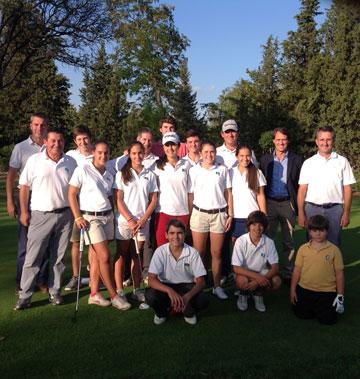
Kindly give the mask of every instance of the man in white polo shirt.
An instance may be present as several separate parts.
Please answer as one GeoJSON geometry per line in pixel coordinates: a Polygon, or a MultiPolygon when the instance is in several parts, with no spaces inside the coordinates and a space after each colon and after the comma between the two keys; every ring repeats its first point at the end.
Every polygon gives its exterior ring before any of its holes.
{"type": "Polygon", "coordinates": [[[315,215],[319,214],[327,218],[329,222],[329,227],[327,239],[339,247],[340,245],[340,233],[342,228],[348,226],[350,219],[350,211],[352,199],[352,186],[356,181],[349,163],[347,159],[333,151],[333,146],[335,134],[332,127],[321,127],[317,130],[315,142],[318,148],[318,153],[306,160],[301,168],[297,201],[298,203],[298,222],[301,227],[305,227],[307,219],[315,215]]]}
{"type": "Polygon", "coordinates": [[[26,256],[21,279],[21,290],[15,310],[21,310],[29,307],[34,289],[35,279],[40,268],[40,264],[47,248],[49,247],[49,254],[50,268],[48,286],[49,284],[49,301],[54,305],[60,305],[63,301],[60,295],[61,283],[61,278],[65,268],[63,261],[71,232],[73,219],[69,206],[67,194],[69,181],[76,166],[76,161],[63,153],[64,139],[62,132],[56,129],[48,130],[45,142],[45,150],[30,157],[27,162],[19,180],[20,188],[20,201],[21,213],[20,222],[25,226],[29,226],[26,256]],[[30,189],[32,189],[30,201],[31,217],[28,208],[30,189]]]}
{"type": "Polygon", "coordinates": [[[201,140],[200,135],[196,130],[192,129],[191,129],[186,132],[185,137],[186,145],[188,153],[182,158],[186,160],[191,164],[192,167],[199,163],[201,159],[200,149],[201,147],[201,140]]]}
{"type": "Polygon", "coordinates": [[[197,321],[196,312],[207,307],[208,300],[202,291],[205,285],[204,277],[206,272],[199,253],[192,247],[184,243],[186,226],[179,220],[172,219],[168,223],[166,229],[166,236],[169,242],[159,247],[155,252],[150,264],[149,271],[149,284],[150,288],[146,291],[146,301],[155,310],[154,322],[157,326],[164,322],[171,311],[175,313],[183,313],[185,322],[194,325],[197,321]]]}
{"type": "MultiPolygon", "coordinates": [[[[6,183],[7,203],[7,211],[10,217],[14,218],[18,217],[18,222],[21,216],[18,198],[14,196],[14,189],[16,177],[21,174],[29,157],[41,151],[46,133],[48,123],[46,116],[42,113],[34,113],[30,118],[30,125],[31,135],[25,140],[15,145],[10,158],[9,167],[6,183]]],[[[27,236],[28,228],[19,222],[18,235],[18,249],[16,275],[16,292],[19,292],[20,288],[21,275],[26,253],[27,236]]],[[[47,275],[46,274],[48,261],[46,257],[45,257],[38,276],[37,283],[40,289],[46,290],[47,275]]]]}
{"type": "Polygon", "coordinates": [[[139,131],[137,137],[137,141],[139,141],[144,147],[144,158],[142,162],[144,168],[153,170],[155,166],[155,162],[159,159],[159,157],[151,152],[152,147],[153,143],[153,135],[150,129],[146,127],[139,129],[139,131]]]}

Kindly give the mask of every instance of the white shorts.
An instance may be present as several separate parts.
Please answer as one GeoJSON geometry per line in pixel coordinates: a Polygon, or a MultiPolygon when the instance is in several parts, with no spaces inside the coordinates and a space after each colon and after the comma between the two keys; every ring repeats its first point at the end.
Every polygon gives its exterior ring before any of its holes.
{"type": "MultiPolygon", "coordinates": [[[[116,227],[115,232],[115,238],[118,240],[129,240],[133,238],[132,231],[129,227],[127,222],[123,223],[119,223],[116,227]]],[[[149,236],[149,228],[150,222],[148,221],[144,224],[143,228],[139,229],[138,233],[137,234],[137,240],[140,241],[145,241],[149,236]]]]}
{"type": "Polygon", "coordinates": [[[113,213],[109,213],[111,214],[105,216],[101,216],[83,215],[84,219],[89,222],[89,226],[85,232],[85,244],[87,245],[99,243],[105,241],[114,240],[114,218],[113,213]]]}
{"type": "Polygon", "coordinates": [[[202,233],[208,233],[206,232],[217,233],[225,233],[225,225],[227,218],[227,212],[221,212],[213,214],[198,211],[197,209],[193,208],[190,220],[190,227],[191,231],[202,233]]]}

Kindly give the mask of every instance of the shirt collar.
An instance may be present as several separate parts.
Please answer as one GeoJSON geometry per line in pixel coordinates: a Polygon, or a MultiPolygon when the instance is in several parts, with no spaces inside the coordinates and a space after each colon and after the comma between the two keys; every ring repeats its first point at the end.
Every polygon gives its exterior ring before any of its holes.
{"type": "Polygon", "coordinates": [[[325,160],[335,159],[339,156],[338,155],[335,151],[332,151],[329,158],[327,159],[321,155],[320,155],[318,151],[317,154],[316,154],[318,158],[325,160]]]}
{"type": "Polygon", "coordinates": [[[250,238],[250,234],[249,231],[246,235],[246,238],[249,244],[250,244],[257,249],[263,245],[265,244],[265,238],[264,233],[262,236],[258,244],[258,245],[255,246],[251,240],[250,238]]]}
{"type": "Polygon", "coordinates": [[[221,151],[233,153],[236,151],[236,147],[233,149],[232,150],[227,148],[225,144],[224,142],[224,144],[220,146],[221,151]]]}
{"type": "Polygon", "coordinates": [[[31,145],[35,146],[33,145],[40,146],[41,148],[45,145],[41,145],[41,146],[37,144],[37,143],[32,140],[31,136],[29,136],[27,140],[27,143],[28,141],[29,145],[31,145]]]}
{"type": "MultiPolygon", "coordinates": [[[[189,248],[188,250],[188,246],[185,242],[181,253],[181,254],[178,259],[178,261],[190,255],[189,248]]],[[[168,242],[166,248],[166,253],[170,256],[175,259],[173,255],[170,250],[170,245],[168,242]]]]}

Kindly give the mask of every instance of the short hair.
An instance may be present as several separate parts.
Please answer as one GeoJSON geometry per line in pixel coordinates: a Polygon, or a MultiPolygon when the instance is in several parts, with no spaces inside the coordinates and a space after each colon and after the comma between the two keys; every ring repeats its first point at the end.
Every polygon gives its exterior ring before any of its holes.
{"type": "Polygon", "coordinates": [[[316,131],[315,137],[317,138],[319,133],[322,132],[328,132],[332,133],[333,137],[334,140],[335,138],[335,130],[330,126],[321,126],[323,127],[318,127],[316,131]]]}
{"type": "Polygon", "coordinates": [[[159,121],[159,128],[161,128],[163,124],[164,123],[168,123],[174,126],[175,130],[176,128],[176,122],[175,118],[169,115],[167,115],[167,116],[159,121]]]}
{"type": "Polygon", "coordinates": [[[185,235],[186,229],[186,228],[183,222],[179,220],[175,219],[170,219],[166,225],[166,233],[168,233],[171,226],[182,229],[182,230],[185,235]]]}
{"type": "Polygon", "coordinates": [[[323,216],[318,214],[318,215],[311,216],[308,220],[307,227],[308,230],[324,230],[328,231],[329,229],[329,223],[328,219],[323,216]]]}
{"type": "Polygon", "coordinates": [[[33,113],[30,117],[30,123],[32,122],[35,117],[42,118],[47,125],[48,123],[48,119],[46,115],[44,114],[46,113],[40,112],[37,112],[33,113]]]}
{"type": "Polygon", "coordinates": [[[150,128],[146,127],[141,128],[138,132],[137,137],[140,138],[142,134],[148,133],[152,135],[153,135],[153,134],[150,128]]]}
{"type": "Polygon", "coordinates": [[[216,152],[216,147],[214,143],[211,141],[204,141],[201,143],[200,150],[201,151],[202,151],[204,146],[207,145],[209,145],[213,147],[216,152]]]}
{"type": "Polygon", "coordinates": [[[46,135],[46,139],[47,139],[49,134],[52,133],[60,134],[64,139],[64,130],[56,127],[52,127],[48,129],[46,135]]]}
{"type": "Polygon", "coordinates": [[[110,149],[110,146],[108,142],[104,140],[99,140],[95,142],[93,146],[94,146],[94,150],[97,146],[98,145],[103,144],[107,146],[108,150],[110,149]]]}
{"type": "Polygon", "coordinates": [[[199,139],[201,138],[199,132],[195,131],[197,130],[191,129],[187,131],[185,135],[185,140],[187,140],[187,138],[194,137],[198,137],[199,139]]]}
{"type": "Polygon", "coordinates": [[[264,212],[257,210],[259,211],[254,211],[249,214],[247,219],[246,226],[247,224],[247,229],[249,229],[250,225],[254,224],[259,223],[263,226],[264,230],[266,229],[268,225],[268,221],[267,217],[264,212]]]}
{"type": "Polygon", "coordinates": [[[273,130],[273,137],[274,139],[277,132],[278,134],[278,132],[284,135],[289,138],[289,133],[286,128],[280,127],[278,127],[273,130]]]}
{"type": "Polygon", "coordinates": [[[74,128],[72,134],[74,140],[79,135],[84,135],[84,134],[88,135],[91,140],[91,132],[89,128],[85,125],[81,124],[74,128]]]}

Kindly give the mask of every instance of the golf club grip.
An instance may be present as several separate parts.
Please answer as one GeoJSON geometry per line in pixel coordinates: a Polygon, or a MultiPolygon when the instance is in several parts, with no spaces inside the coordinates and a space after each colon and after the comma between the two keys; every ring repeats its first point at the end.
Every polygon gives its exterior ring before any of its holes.
{"type": "Polygon", "coordinates": [[[84,230],[82,227],[80,230],[80,240],[79,251],[81,251],[81,253],[84,249],[84,230]]]}
{"type": "Polygon", "coordinates": [[[138,246],[138,242],[136,236],[136,234],[133,239],[134,239],[135,247],[137,256],[138,255],[140,255],[139,247],[138,246]]]}

